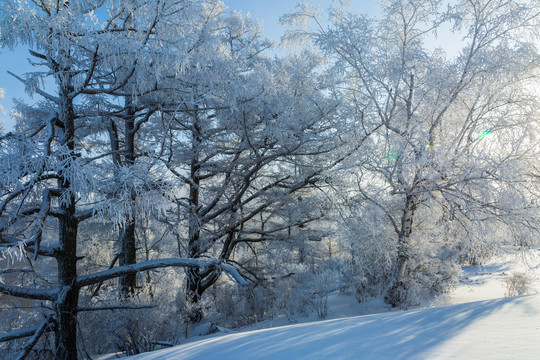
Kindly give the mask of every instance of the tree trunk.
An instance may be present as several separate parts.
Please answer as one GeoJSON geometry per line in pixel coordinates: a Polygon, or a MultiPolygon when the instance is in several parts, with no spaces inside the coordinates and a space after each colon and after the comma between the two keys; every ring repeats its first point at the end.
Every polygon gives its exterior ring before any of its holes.
{"type": "MultiPolygon", "coordinates": [[[[197,122],[194,123],[192,135],[192,149],[193,153],[190,166],[190,176],[191,182],[189,195],[190,209],[188,229],[189,233],[188,246],[189,254],[189,258],[197,258],[201,256],[200,235],[199,204],[200,182],[200,176],[199,172],[200,168],[199,160],[200,142],[200,130],[197,122]]],[[[203,316],[203,313],[199,303],[203,292],[200,287],[201,277],[199,269],[187,269],[186,272],[186,321],[192,324],[200,322],[203,316]]]]}
{"type": "MultiPolygon", "coordinates": [[[[127,217],[125,224],[120,230],[119,238],[120,244],[120,248],[119,265],[131,265],[137,262],[136,257],[135,220],[134,207],[136,199],[135,191],[132,188],[130,201],[131,203],[131,210],[127,217]]],[[[135,110],[133,107],[132,99],[128,96],[126,99],[126,104],[127,112],[125,120],[125,165],[131,167],[135,164],[135,110]]],[[[119,282],[119,287],[121,295],[125,298],[135,293],[137,279],[136,274],[131,274],[120,277],[119,282]]]]}
{"type": "MultiPolygon", "coordinates": [[[[77,276],[77,241],[78,221],[75,216],[76,207],[74,194],[71,189],[70,174],[71,169],[67,168],[59,173],[60,177],[58,183],[61,194],[67,200],[59,202],[63,215],[59,220],[59,241],[60,253],[57,258],[58,266],[58,279],[60,294],[54,304],[57,320],[55,336],[55,360],[77,360],[77,314],[79,289],[74,286],[77,276]]],[[[65,156],[75,158],[75,133],[73,104],[69,94],[74,90],[68,77],[68,85],[64,87],[65,91],[61,95],[62,102],[61,107],[61,117],[64,127],[60,142],[68,148],[70,153],[65,156]]]]}
{"type": "Polygon", "coordinates": [[[385,302],[395,307],[400,306],[406,306],[408,295],[408,287],[406,275],[409,256],[409,239],[412,232],[412,228],[414,216],[418,203],[418,195],[414,194],[408,194],[406,197],[405,209],[402,216],[400,232],[398,234],[398,252],[396,262],[394,266],[390,283],[384,297],[385,302]]]}
{"type": "Polygon", "coordinates": [[[220,274],[212,270],[206,270],[202,272],[197,268],[188,268],[186,271],[186,289],[187,311],[186,322],[192,324],[200,322],[204,316],[200,301],[204,292],[217,281],[220,274]]]}
{"type": "MultiPolygon", "coordinates": [[[[199,163],[201,139],[201,130],[197,119],[195,117],[192,132],[192,155],[190,167],[190,180],[191,178],[189,197],[190,209],[188,229],[189,233],[188,246],[189,254],[189,258],[198,258],[201,256],[202,248],[200,241],[201,230],[199,214],[200,180],[200,163],[199,163]]],[[[200,303],[201,297],[206,288],[203,288],[202,283],[204,280],[204,274],[198,269],[186,269],[186,322],[192,324],[200,322],[203,316],[203,312],[200,303]]]]}
{"type": "Polygon", "coordinates": [[[196,269],[186,269],[186,314],[185,319],[186,323],[190,324],[194,324],[198,323],[202,320],[203,316],[203,312],[200,303],[201,297],[203,292],[201,291],[200,286],[201,277],[196,269]]]}
{"type": "Polygon", "coordinates": [[[71,197],[71,204],[66,207],[66,215],[60,219],[60,239],[61,255],[57,258],[58,264],[58,276],[59,286],[62,289],[59,298],[55,304],[57,323],[55,345],[55,359],[62,360],[73,360],[77,359],[77,313],[79,289],[73,286],[76,280],[77,274],[77,237],[78,223],[74,216],[75,212],[74,197],[71,197]]]}
{"type": "MultiPolygon", "coordinates": [[[[119,266],[137,264],[136,255],[135,232],[135,223],[133,216],[129,216],[124,226],[120,228],[120,234],[119,238],[121,250],[120,248],[119,266]]],[[[136,274],[129,274],[131,275],[126,275],[119,278],[119,286],[121,295],[125,298],[135,293],[136,285],[136,274]]]]}

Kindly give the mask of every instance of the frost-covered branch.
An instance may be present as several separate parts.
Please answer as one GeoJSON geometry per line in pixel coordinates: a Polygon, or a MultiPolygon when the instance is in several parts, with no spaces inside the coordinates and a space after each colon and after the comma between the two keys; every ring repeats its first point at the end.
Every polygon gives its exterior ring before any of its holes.
{"type": "Polygon", "coordinates": [[[24,329],[8,332],[9,333],[0,334],[0,342],[4,342],[32,336],[36,334],[45,326],[44,330],[46,330],[48,325],[49,326],[53,324],[49,321],[51,320],[47,320],[42,323],[39,327],[24,329]]]}
{"type": "Polygon", "coordinates": [[[157,305],[151,305],[113,305],[109,306],[91,307],[86,307],[78,308],[76,312],[100,311],[107,310],[132,310],[151,309],[157,307],[157,305]]]}
{"type": "MultiPolygon", "coordinates": [[[[57,103],[61,102],[60,101],[59,97],[53,96],[38,88],[34,88],[33,90],[41,96],[47,99],[52,102],[57,103]]],[[[7,71],[8,73],[27,86],[29,85],[29,81],[22,78],[18,76],[10,71],[7,71]]]]}
{"type": "Polygon", "coordinates": [[[43,289],[27,288],[16,286],[8,285],[0,282],[0,293],[6,294],[11,296],[29,299],[39,300],[54,301],[57,297],[58,293],[58,289],[45,290],[43,289]]]}
{"type": "Polygon", "coordinates": [[[17,250],[29,251],[35,254],[37,253],[43,256],[55,257],[59,255],[59,247],[43,246],[36,247],[36,240],[18,239],[8,235],[0,234],[0,254],[4,249],[8,251],[15,250],[15,248],[19,248],[17,250]]]}
{"type": "Polygon", "coordinates": [[[120,266],[115,268],[88,275],[77,277],[76,286],[81,287],[87,286],[126,275],[138,273],[142,271],[151,270],[159,268],[176,267],[191,268],[195,268],[223,270],[227,274],[231,275],[234,280],[240,284],[246,285],[247,283],[240,275],[234,267],[224,263],[220,260],[185,259],[179,258],[169,258],[165,259],[159,259],[142,262],[137,264],[120,266]]]}

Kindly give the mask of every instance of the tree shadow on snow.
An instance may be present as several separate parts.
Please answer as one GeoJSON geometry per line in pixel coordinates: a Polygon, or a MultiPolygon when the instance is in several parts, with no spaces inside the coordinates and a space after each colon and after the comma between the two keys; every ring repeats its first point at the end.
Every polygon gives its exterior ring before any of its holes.
{"type": "Polygon", "coordinates": [[[149,353],[133,358],[139,360],[157,359],[161,360],[172,359],[221,359],[270,359],[274,360],[307,359],[425,359],[429,352],[445,342],[461,333],[464,329],[481,319],[486,317],[507,304],[518,305],[524,298],[506,298],[411,311],[402,311],[309,323],[243,333],[237,333],[186,344],[178,347],[156,352],[153,357],[149,353]]]}

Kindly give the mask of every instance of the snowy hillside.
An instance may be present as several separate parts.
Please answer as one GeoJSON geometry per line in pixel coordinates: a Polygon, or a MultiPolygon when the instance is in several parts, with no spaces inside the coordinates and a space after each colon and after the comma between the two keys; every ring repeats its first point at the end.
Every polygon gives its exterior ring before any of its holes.
{"type": "MultiPolygon", "coordinates": [[[[532,280],[530,286],[531,292],[539,288],[539,251],[524,256],[518,252],[495,260],[490,266],[465,268],[461,283],[446,301],[459,304],[415,310],[387,312],[388,309],[380,308],[383,313],[329,320],[216,336],[170,348],[129,358],[133,360],[212,359],[277,359],[281,360],[300,359],[540,359],[540,294],[517,297],[503,297],[507,290],[506,281],[509,275],[519,272],[528,272],[532,280]],[[466,302],[482,298],[490,300],[466,302]]],[[[336,295],[332,302],[336,307],[334,315],[346,314],[345,298],[336,295]]],[[[373,304],[371,308],[350,302],[350,311],[374,311],[373,304]]]]}
{"type": "Polygon", "coordinates": [[[133,360],[212,359],[277,359],[281,360],[294,359],[498,359],[539,359],[540,352],[540,294],[522,297],[508,298],[410,311],[379,314],[309,323],[243,333],[237,333],[195,342],[129,358],[133,360]]]}

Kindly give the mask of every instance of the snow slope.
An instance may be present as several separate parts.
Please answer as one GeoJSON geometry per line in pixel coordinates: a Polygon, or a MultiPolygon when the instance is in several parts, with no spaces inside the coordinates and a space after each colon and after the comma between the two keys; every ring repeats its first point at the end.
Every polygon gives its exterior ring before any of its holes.
{"type": "Polygon", "coordinates": [[[489,266],[465,267],[460,284],[446,301],[453,305],[406,311],[389,311],[375,301],[372,305],[355,303],[345,297],[334,295],[331,308],[331,316],[347,316],[348,312],[360,313],[386,311],[382,313],[292,325],[260,330],[233,333],[225,335],[215,335],[178,346],[127,358],[133,360],[212,360],[275,359],[279,360],[314,359],[487,359],[540,359],[540,294],[505,298],[505,279],[513,273],[528,271],[532,277],[531,291],[540,290],[540,250],[532,250],[523,262],[520,253],[509,253],[493,261],[489,266]]]}
{"type": "Polygon", "coordinates": [[[227,335],[194,342],[163,350],[131,357],[132,360],[213,359],[219,360],[260,359],[284,360],[293,359],[540,359],[540,295],[531,295],[409,311],[403,311],[323,321],[227,335]]]}

